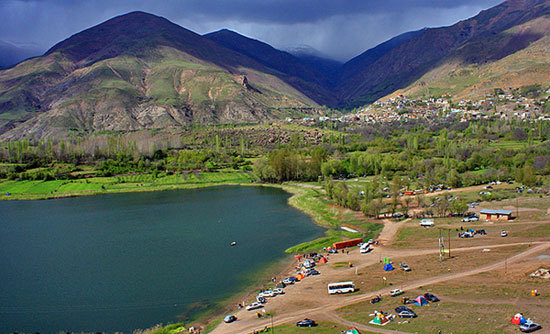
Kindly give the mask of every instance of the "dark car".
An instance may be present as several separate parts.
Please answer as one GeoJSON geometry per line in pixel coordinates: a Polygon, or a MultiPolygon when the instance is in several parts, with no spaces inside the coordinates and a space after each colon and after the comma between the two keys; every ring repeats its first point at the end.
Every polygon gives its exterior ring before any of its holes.
{"type": "Polygon", "coordinates": [[[436,296],[430,293],[425,293],[424,296],[428,301],[432,302],[436,302],[440,301],[436,296]]]}
{"type": "Polygon", "coordinates": [[[373,304],[377,303],[381,301],[381,296],[377,296],[375,297],[372,299],[371,299],[370,303],[373,304]]]}
{"type": "Polygon", "coordinates": [[[538,330],[542,328],[541,325],[540,325],[536,323],[526,323],[520,326],[520,331],[522,332],[529,333],[538,330]]]}
{"type": "Polygon", "coordinates": [[[308,276],[311,275],[318,275],[321,273],[317,271],[318,270],[312,269],[308,272],[308,276]]]}
{"type": "Polygon", "coordinates": [[[406,311],[412,311],[411,309],[405,306],[399,306],[395,308],[395,311],[398,313],[405,310],[406,311]]]}
{"type": "Polygon", "coordinates": [[[317,326],[317,323],[313,320],[307,318],[305,319],[300,321],[296,323],[296,326],[301,327],[313,327],[317,326]]]}
{"type": "Polygon", "coordinates": [[[475,234],[483,235],[487,235],[486,231],[484,230],[486,229],[479,229],[481,230],[477,230],[476,229],[475,234]]]}

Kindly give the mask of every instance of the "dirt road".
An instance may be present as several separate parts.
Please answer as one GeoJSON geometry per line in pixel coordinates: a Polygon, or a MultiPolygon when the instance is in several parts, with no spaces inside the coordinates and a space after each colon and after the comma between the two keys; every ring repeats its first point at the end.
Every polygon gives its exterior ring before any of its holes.
{"type": "MultiPolygon", "coordinates": [[[[348,280],[352,272],[339,270],[329,266],[323,268],[322,275],[309,277],[298,284],[289,286],[285,289],[286,295],[271,298],[265,308],[267,312],[272,312],[276,315],[273,320],[274,325],[293,323],[306,317],[322,319],[333,319],[333,321],[373,332],[386,333],[402,333],[395,331],[368,327],[340,319],[333,313],[337,309],[349,305],[368,300],[377,295],[386,295],[393,287],[368,292],[364,294],[340,298],[328,295],[325,290],[327,282],[335,281],[348,280]]],[[[403,290],[409,290],[424,286],[443,282],[502,268],[506,262],[510,264],[514,263],[550,248],[550,241],[541,241],[532,243],[525,242],[477,246],[453,249],[453,253],[488,248],[506,247],[529,244],[534,245],[522,252],[503,260],[461,272],[446,274],[404,282],[400,285],[403,290]]],[[[396,223],[386,219],[384,228],[380,235],[381,246],[376,248],[369,256],[356,252],[352,254],[339,254],[333,257],[330,261],[353,262],[359,269],[379,262],[379,256],[416,256],[437,253],[439,249],[394,249],[383,246],[392,244],[398,230],[406,221],[396,223]]],[[[221,324],[211,333],[250,333],[255,330],[271,326],[271,319],[259,319],[255,316],[256,312],[249,312],[242,310],[236,313],[239,321],[229,324],[221,324]]]]}

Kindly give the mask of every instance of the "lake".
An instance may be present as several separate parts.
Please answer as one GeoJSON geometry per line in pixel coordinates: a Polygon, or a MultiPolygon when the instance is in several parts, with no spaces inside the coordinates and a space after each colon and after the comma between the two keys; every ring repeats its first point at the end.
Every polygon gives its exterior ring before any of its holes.
{"type": "Polygon", "coordinates": [[[148,328],[157,324],[175,322],[197,305],[208,306],[245,289],[250,276],[283,257],[286,248],[322,235],[323,229],[313,224],[310,218],[287,204],[289,194],[277,188],[261,187],[217,187],[191,190],[116,194],[40,201],[0,201],[0,334],[14,331],[50,333],[61,331],[114,332],[148,328]],[[238,242],[236,246],[230,247],[232,241],[238,242]]]}

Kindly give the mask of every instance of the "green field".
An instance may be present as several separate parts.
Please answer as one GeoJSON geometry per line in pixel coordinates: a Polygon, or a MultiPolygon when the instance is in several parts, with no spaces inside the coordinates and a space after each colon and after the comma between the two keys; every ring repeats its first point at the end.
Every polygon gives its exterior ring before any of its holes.
{"type": "Polygon", "coordinates": [[[181,174],[177,174],[155,177],[151,174],[121,175],[110,177],[96,177],[76,180],[22,181],[0,180],[0,189],[1,199],[42,199],[115,192],[144,191],[200,187],[213,185],[234,184],[249,184],[253,178],[248,174],[240,171],[223,170],[219,172],[210,172],[190,173],[184,178],[181,174]]]}

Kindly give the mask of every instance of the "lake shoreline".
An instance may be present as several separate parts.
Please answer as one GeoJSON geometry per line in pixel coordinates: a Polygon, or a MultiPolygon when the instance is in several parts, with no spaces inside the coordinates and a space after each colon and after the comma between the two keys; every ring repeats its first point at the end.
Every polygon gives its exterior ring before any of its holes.
{"type": "MultiPolygon", "coordinates": [[[[224,316],[234,311],[237,304],[253,299],[257,290],[263,288],[272,282],[268,279],[275,276],[278,281],[291,274],[295,264],[294,258],[285,253],[281,258],[275,259],[270,263],[244,275],[248,277],[255,276],[260,279],[245,279],[243,286],[236,289],[235,293],[215,301],[210,306],[212,310],[208,309],[190,313],[191,324],[196,324],[212,329],[221,323],[224,316]]],[[[306,195],[310,189],[298,184],[235,183],[231,182],[223,182],[219,183],[146,186],[147,187],[137,186],[131,189],[113,189],[98,191],[93,191],[56,194],[42,194],[35,196],[22,196],[14,198],[8,198],[8,196],[2,196],[3,201],[46,200],[112,194],[147,192],[159,192],[164,191],[209,188],[228,186],[249,186],[277,188],[282,190],[291,195],[287,200],[287,204],[307,215],[313,224],[326,228],[331,227],[314,214],[314,208],[309,208],[299,201],[300,197],[306,195]]]]}

